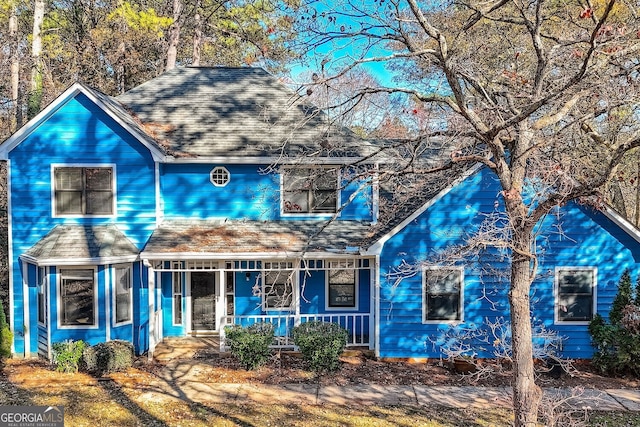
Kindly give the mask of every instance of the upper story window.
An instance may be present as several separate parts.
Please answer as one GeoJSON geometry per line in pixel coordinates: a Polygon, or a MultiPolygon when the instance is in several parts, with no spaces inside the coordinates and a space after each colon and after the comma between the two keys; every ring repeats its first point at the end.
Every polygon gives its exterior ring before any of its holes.
{"type": "Polygon", "coordinates": [[[429,268],[424,270],[423,275],[423,322],[440,321],[458,321],[462,320],[463,278],[463,270],[455,268],[429,268]]]}
{"type": "Polygon", "coordinates": [[[283,213],[292,214],[327,214],[336,213],[338,206],[339,184],[339,176],[337,168],[322,168],[286,167],[281,171],[282,181],[282,209],[283,213]]]}
{"type": "Polygon", "coordinates": [[[589,322],[593,317],[594,309],[596,280],[597,272],[596,268],[590,267],[561,267],[556,269],[556,322],[589,322]]]}
{"type": "Polygon", "coordinates": [[[225,167],[219,166],[213,169],[210,173],[210,180],[213,185],[219,187],[224,187],[229,183],[230,179],[230,173],[225,167]]]}
{"type": "Polygon", "coordinates": [[[114,211],[114,188],[113,179],[114,175],[112,167],[65,167],[54,167],[54,203],[55,215],[112,215],[114,211]]]}

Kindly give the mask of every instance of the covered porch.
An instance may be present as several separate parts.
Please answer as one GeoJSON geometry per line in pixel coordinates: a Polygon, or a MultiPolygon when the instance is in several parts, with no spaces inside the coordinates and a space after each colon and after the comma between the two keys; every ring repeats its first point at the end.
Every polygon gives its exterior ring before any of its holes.
{"type": "Polygon", "coordinates": [[[144,260],[149,272],[150,354],[165,337],[218,336],[219,351],[226,351],[224,327],[230,325],[247,326],[261,321],[273,324],[276,335],[272,347],[277,348],[296,349],[291,335],[294,327],[304,322],[317,321],[337,323],[348,331],[348,347],[374,349],[373,283],[375,275],[373,258],[334,255],[322,259],[238,260],[175,260],[144,260]]]}

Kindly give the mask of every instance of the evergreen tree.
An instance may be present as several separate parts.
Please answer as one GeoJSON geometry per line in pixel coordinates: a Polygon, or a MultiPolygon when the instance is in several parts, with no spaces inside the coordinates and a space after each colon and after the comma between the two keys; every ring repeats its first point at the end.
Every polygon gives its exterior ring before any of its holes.
{"type": "Polygon", "coordinates": [[[618,284],[618,291],[612,305],[610,312],[610,323],[613,325],[619,325],[622,318],[623,309],[633,301],[632,296],[633,290],[631,277],[629,269],[625,269],[618,284]]]}

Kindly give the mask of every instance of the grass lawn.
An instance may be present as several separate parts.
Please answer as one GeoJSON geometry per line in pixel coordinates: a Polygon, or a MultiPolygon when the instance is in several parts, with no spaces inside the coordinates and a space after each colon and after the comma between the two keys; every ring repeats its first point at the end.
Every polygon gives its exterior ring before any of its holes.
{"type": "MultiPolygon", "coordinates": [[[[513,418],[510,410],[500,409],[465,410],[435,407],[389,406],[357,406],[268,404],[246,403],[237,402],[226,404],[214,403],[204,404],[159,394],[151,394],[142,390],[141,382],[151,380],[135,369],[128,374],[113,374],[109,380],[98,380],[85,374],[62,374],[25,361],[9,361],[0,374],[0,404],[19,405],[63,405],[65,412],[65,425],[73,427],[82,426],[262,426],[411,426],[510,426],[513,418]]],[[[640,426],[640,414],[624,413],[607,413],[603,414],[592,414],[590,426],[640,426]]],[[[584,421],[584,413],[576,417],[584,421]]]]}

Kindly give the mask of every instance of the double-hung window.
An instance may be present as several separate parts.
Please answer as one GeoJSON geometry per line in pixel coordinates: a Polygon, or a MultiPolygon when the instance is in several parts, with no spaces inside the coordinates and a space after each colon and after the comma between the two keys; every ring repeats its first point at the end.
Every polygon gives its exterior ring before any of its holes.
{"type": "Polygon", "coordinates": [[[423,322],[442,321],[462,321],[463,290],[463,270],[460,268],[425,268],[423,271],[423,322]]]}
{"type": "Polygon", "coordinates": [[[63,166],[54,168],[54,207],[56,215],[112,215],[114,211],[114,173],[112,167],[74,167],[63,166]]]}
{"type": "Polygon", "coordinates": [[[327,214],[336,213],[338,208],[339,176],[337,168],[326,168],[318,167],[314,168],[294,167],[286,167],[282,169],[282,213],[293,214],[327,214]]]}
{"type": "Polygon", "coordinates": [[[555,281],[556,287],[556,322],[587,322],[593,319],[597,269],[592,267],[560,267],[556,269],[555,281]]]}
{"type": "Polygon", "coordinates": [[[60,316],[59,321],[61,326],[70,326],[85,327],[97,325],[96,318],[96,288],[95,273],[94,269],[62,269],[60,272],[60,316]]]}
{"type": "Polygon", "coordinates": [[[38,323],[43,324],[43,325],[47,323],[48,311],[47,300],[47,280],[46,271],[44,267],[38,267],[37,272],[38,277],[37,278],[38,282],[37,289],[37,301],[38,319],[38,323]]]}
{"type": "Polygon", "coordinates": [[[340,269],[327,271],[328,308],[332,309],[334,308],[351,309],[356,308],[357,304],[356,297],[356,270],[352,269],[340,269]]]}
{"type": "Polygon", "coordinates": [[[115,324],[130,322],[132,319],[132,303],[131,268],[128,264],[124,266],[116,266],[114,270],[115,276],[114,290],[115,312],[115,324]]]}
{"type": "Polygon", "coordinates": [[[263,272],[263,302],[264,310],[291,310],[293,303],[293,282],[294,270],[274,270],[263,272]]]}

